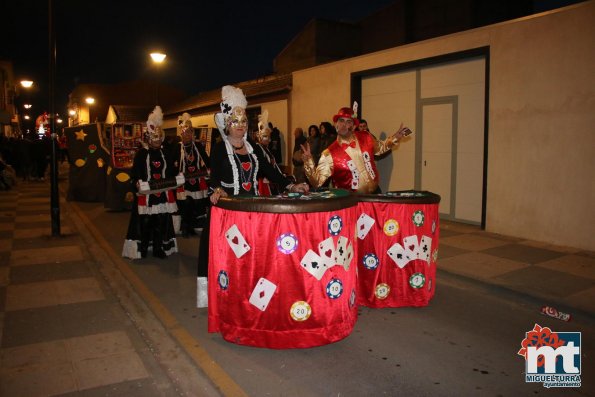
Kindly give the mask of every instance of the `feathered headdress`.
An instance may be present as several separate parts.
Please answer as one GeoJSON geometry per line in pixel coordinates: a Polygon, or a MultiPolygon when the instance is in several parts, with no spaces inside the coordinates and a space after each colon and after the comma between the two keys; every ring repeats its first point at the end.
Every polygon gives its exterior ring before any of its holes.
{"type": "Polygon", "coordinates": [[[258,129],[259,133],[262,132],[264,132],[268,128],[268,110],[265,109],[258,117],[259,120],[258,125],[258,129]]]}
{"type": "Polygon", "coordinates": [[[185,131],[192,131],[193,129],[191,118],[191,115],[186,112],[179,116],[178,117],[178,134],[180,134],[184,132],[185,131]]]}
{"type": "Polygon", "coordinates": [[[221,133],[224,134],[226,124],[232,113],[235,108],[245,109],[247,106],[247,101],[241,89],[229,85],[222,87],[222,101],[220,104],[221,113],[215,114],[215,121],[218,128],[221,133]]]}
{"type": "Polygon", "coordinates": [[[149,114],[147,122],[146,122],[148,138],[150,140],[154,140],[159,139],[163,140],[164,136],[164,132],[162,128],[163,122],[163,114],[162,110],[160,106],[156,106],[154,110],[149,114]]]}

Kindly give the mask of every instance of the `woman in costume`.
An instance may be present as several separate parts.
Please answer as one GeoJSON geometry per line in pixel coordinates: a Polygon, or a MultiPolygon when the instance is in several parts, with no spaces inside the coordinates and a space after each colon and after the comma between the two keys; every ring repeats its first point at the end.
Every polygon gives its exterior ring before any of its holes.
{"type": "MultiPolygon", "coordinates": [[[[255,150],[266,159],[266,161],[278,170],[278,172],[282,174],[281,170],[276,162],[275,158],[269,148],[269,146],[271,135],[271,130],[268,125],[268,111],[265,109],[259,117],[257,139],[258,142],[255,147],[255,150]]],[[[258,191],[260,196],[271,196],[280,194],[281,190],[278,185],[269,181],[266,177],[262,175],[258,175],[258,191]]]]}
{"type": "MultiPolygon", "coordinates": [[[[259,150],[254,150],[253,146],[247,141],[248,121],[246,111],[247,101],[241,89],[231,86],[223,86],[222,91],[222,101],[220,105],[221,112],[215,115],[215,122],[221,134],[222,141],[215,144],[211,151],[211,163],[216,164],[211,171],[210,185],[213,191],[210,197],[211,204],[215,205],[221,197],[244,195],[255,196],[259,195],[257,176],[261,173],[270,181],[283,189],[292,192],[306,192],[310,189],[306,183],[294,184],[275,167],[269,163],[259,150]]],[[[198,264],[197,295],[197,307],[207,307],[207,284],[209,233],[208,228],[203,231],[200,242],[198,264]]]]}
{"type": "Polygon", "coordinates": [[[196,234],[193,228],[205,226],[199,224],[199,217],[204,223],[206,216],[206,211],[208,203],[208,187],[206,179],[210,165],[209,157],[202,145],[195,143],[194,131],[190,118],[190,114],[184,113],[179,119],[179,123],[181,130],[181,142],[174,145],[173,157],[176,159],[174,165],[179,173],[185,175],[185,181],[184,185],[177,189],[177,203],[181,217],[181,232],[184,237],[196,234]]]}
{"type": "Polygon", "coordinates": [[[151,247],[153,256],[159,258],[165,258],[173,253],[177,252],[177,242],[175,237],[172,219],[172,213],[177,211],[174,188],[160,192],[145,194],[141,193],[141,183],[161,180],[167,178],[175,178],[177,171],[163,149],[164,132],[161,127],[163,120],[163,114],[160,107],[156,106],[147,121],[147,134],[148,146],[142,148],[136,153],[131,171],[131,182],[135,184],[138,190],[136,197],[136,204],[133,208],[123,249],[122,256],[133,259],[145,258],[149,247],[151,247]]]}

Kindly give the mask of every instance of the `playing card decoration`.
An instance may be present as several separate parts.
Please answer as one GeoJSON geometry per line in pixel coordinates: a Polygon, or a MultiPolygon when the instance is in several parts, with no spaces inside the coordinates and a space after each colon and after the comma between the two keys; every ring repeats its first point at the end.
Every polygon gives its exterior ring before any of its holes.
{"type": "Polygon", "coordinates": [[[387,252],[389,256],[397,265],[401,269],[411,261],[417,259],[425,260],[429,265],[431,262],[431,252],[432,238],[424,235],[418,244],[418,239],[416,235],[403,238],[403,245],[396,243],[391,246],[387,252]]]}
{"type": "Polygon", "coordinates": [[[362,240],[366,237],[370,230],[373,225],[374,225],[375,221],[374,219],[365,213],[362,213],[358,219],[357,224],[357,232],[358,238],[362,240]]]}
{"type": "Polygon", "coordinates": [[[311,250],[307,250],[309,251],[305,254],[300,263],[304,269],[318,280],[320,280],[328,268],[324,262],[321,257],[311,250]]]}
{"type": "Polygon", "coordinates": [[[265,311],[271,299],[277,288],[277,286],[270,281],[264,278],[260,278],[255,287],[250,297],[249,302],[256,307],[262,311],[265,311]]]}
{"type": "Polygon", "coordinates": [[[319,256],[321,257],[321,260],[327,268],[331,267],[335,265],[335,247],[332,236],[321,242],[318,247],[319,256]]]}
{"type": "Polygon", "coordinates": [[[234,224],[229,228],[225,234],[226,239],[230,247],[238,259],[244,255],[244,254],[250,250],[250,246],[246,242],[243,236],[240,232],[236,224],[234,224]]]}

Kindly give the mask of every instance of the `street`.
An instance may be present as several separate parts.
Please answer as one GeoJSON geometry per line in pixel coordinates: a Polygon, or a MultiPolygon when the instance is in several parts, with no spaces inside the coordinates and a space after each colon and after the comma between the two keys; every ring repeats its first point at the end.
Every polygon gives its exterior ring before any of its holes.
{"type": "MultiPolygon", "coordinates": [[[[352,334],[340,342],[316,348],[289,350],[270,350],[237,345],[224,341],[219,334],[207,334],[207,309],[196,309],[196,264],[199,237],[186,238],[178,237],[179,253],[164,260],[152,258],[134,261],[123,260],[185,329],[223,370],[250,396],[370,396],[374,395],[443,396],[595,395],[595,366],[591,358],[595,356],[595,322],[592,317],[576,314],[569,323],[541,315],[539,311],[541,302],[523,295],[459,277],[438,269],[436,294],[429,306],[421,308],[371,309],[360,307],[358,321],[352,334]],[[517,355],[526,332],[531,331],[536,323],[555,332],[582,332],[582,387],[545,389],[540,383],[526,383],[524,375],[525,366],[523,357],[517,355]]],[[[120,254],[130,215],[125,212],[107,212],[101,203],[72,203],[67,204],[79,209],[86,224],[93,225],[116,255],[120,254]]]]}

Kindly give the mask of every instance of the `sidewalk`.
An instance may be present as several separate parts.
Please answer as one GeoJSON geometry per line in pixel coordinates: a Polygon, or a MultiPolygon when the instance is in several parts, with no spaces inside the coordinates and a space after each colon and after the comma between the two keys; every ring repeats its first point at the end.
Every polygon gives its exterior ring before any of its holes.
{"type": "Polygon", "coordinates": [[[99,251],[75,216],[69,216],[69,204],[61,202],[61,236],[51,237],[50,200],[50,182],[21,182],[9,192],[0,190],[0,396],[27,397],[58,395],[111,396],[142,396],[219,395],[204,375],[188,358],[125,280],[104,274],[109,259],[99,251]]]}
{"type": "Polygon", "coordinates": [[[505,288],[541,300],[543,305],[552,306],[558,310],[571,314],[574,310],[595,318],[595,253],[566,247],[559,247],[533,241],[489,233],[480,230],[478,226],[473,226],[441,220],[439,248],[438,270],[447,272],[473,280],[505,288]]]}

